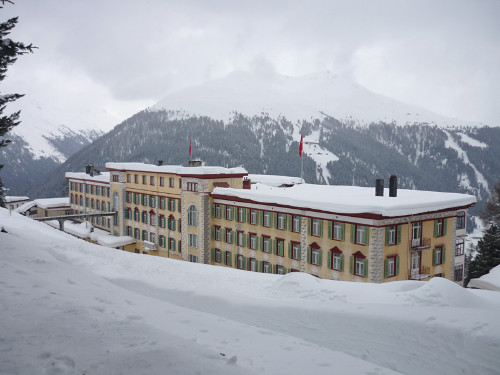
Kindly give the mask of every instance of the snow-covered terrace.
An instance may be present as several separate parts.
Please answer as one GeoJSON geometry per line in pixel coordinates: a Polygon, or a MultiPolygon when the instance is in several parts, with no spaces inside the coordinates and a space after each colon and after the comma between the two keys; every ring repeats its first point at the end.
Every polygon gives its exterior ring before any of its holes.
{"type": "Polygon", "coordinates": [[[69,178],[83,180],[90,182],[96,182],[105,183],[109,184],[110,180],[110,173],[108,172],[102,172],[101,174],[92,176],[83,172],[66,172],[65,175],[66,178],[69,178]]]}
{"type": "Polygon", "coordinates": [[[65,207],[70,208],[70,206],[69,197],[65,197],[61,198],[53,198],[37,199],[34,201],[37,206],[38,207],[44,209],[60,208],[65,207]]]}
{"type": "Polygon", "coordinates": [[[29,197],[25,196],[5,196],[5,202],[7,203],[11,203],[16,202],[25,201],[29,200],[29,197]]]}
{"type": "Polygon", "coordinates": [[[245,200],[252,202],[305,209],[309,209],[342,214],[365,214],[380,215],[384,217],[396,217],[470,206],[476,203],[476,197],[464,194],[413,190],[399,189],[396,197],[389,197],[389,189],[384,189],[384,196],[375,196],[375,188],[367,187],[301,184],[286,188],[272,187],[261,184],[254,184],[251,189],[215,188],[212,193],[213,198],[245,200]]]}
{"type": "Polygon", "coordinates": [[[278,187],[284,185],[293,185],[297,184],[304,183],[303,179],[299,177],[295,177],[275,175],[250,174],[249,174],[248,177],[252,183],[261,183],[269,186],[273,186],[278,187]]]}

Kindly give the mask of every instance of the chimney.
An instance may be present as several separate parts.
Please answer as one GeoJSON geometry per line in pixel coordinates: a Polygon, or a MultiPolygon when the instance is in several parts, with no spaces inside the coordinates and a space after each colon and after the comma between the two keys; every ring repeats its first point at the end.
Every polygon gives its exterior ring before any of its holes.
{"type": "Polygon", "coordinates": [[[162,166],[163,164],[163,160],[158,160],[157,164],[158,166],[162,166]]]}
{"type": "Polygon", "coordinates": [[[94,165],[92,164],[87,164],[86,167],[86,174],[90,174],[88,175],[93,176],[94,172],[94,165]]]}
{"type": "Polygon", "coordinates": [[[384,196],[384,179],[376,179],[376,184],[375,195],[378,196],[384,196]]]}
{"type": "Polygon", "coordinates": [[[389,185],[389,196],[392,197],[397,197],[397,185],[398,185],[397,181],[397,177],[396,175],[392,175],[390,176],[389,185]]]}
{"type": "Polygon", "coordinates": [[[243,189],[251,189],[251,180],[247,178],[246,177],[243,181],[243,189]]]}
{"type": "Polygon", "coordinates": [[[200,160],[189,160],[188,163],[188,167],[198,167],[202,166],[202,161],[200,160]]]}

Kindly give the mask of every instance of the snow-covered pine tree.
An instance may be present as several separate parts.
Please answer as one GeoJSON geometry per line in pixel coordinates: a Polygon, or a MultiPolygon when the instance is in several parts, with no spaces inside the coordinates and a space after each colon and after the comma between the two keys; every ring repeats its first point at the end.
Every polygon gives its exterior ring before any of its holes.
{"type": "MultiPolygon", "coordinates": [[[[8,36],[12,30],[16,25],[18,21],[18,17],[14,17],[4,22],[0,23],[0,83],[5,79],[8,67],[12,64],[16,62],[18,56],[24,54],[33,52],[34,47],[32,44],[26,45],[20,42],[12,41],[8,36]]],[[[4,135],[20,123],[19,119],[20,111],[15,112],[9,115],[2,115],[8,102],[12,102],[23,96],[22,94],[4,94],[0,93],[0,148],[5,146],[11,141],[4,138],[4,135]]],[[[0,178],[0,207],[5,207],[4,190],[2,182],[0,178]]],[[[0,0],[0,10],[7,3],[14,3],[9,0],[0,0]]],[[[0,171],[4,166],[0,165],[0,171]]]]}

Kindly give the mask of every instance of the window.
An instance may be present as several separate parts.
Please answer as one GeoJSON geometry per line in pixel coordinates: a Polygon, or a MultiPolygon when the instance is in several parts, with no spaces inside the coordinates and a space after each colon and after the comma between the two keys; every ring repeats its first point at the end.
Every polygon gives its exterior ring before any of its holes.
{"type": "Polygon", "coordinates": [[[137,228],[135,228],[134,231],[134,238],[136,239],[140,239],[140,230],[137,228]]]}
{"type": "Polygon", "coordinates": [[[152,225],[156,225],[156,216],[154,212],[152,211],[150,211],[149,216],[150,214],[149,221],[150,219],[150,224],[152,225]]]}
{"type": "Polygon", "coordinates": [[[386,260],[385,259],[384,272],[384,277],[387,278],[397,276],[399,273],[399,256],[388,256],[386,260]]]}
{"type": "MultiPolygon", "coordinates": [[[[176,240],[173,238],[169,238],[169,250],[175,251],[176,249],[176,240]]],[[[180,250],[180,245],[179,247],[179,252],[180,250]]]]}
{"type": "Polygon", "coordinates": [[[226,206],[226,218],[227,220],[231,220],[233,219],[232,216],[233,211],[232,210],[232,206],[226,206]]]}
{"type": "Polygon", "coordinates": [[[357,252],[350,256],[350,273],[356,275],[356,276],[367,277],[368,271],[368,261],[363,253],[359,251],[357,251],[357,252]]]}
{"type": "Polygon", "coordinates": [[[249,261],[249,270],[253,272],[257,272],[257,262],[255,258],[250,258],[249,261]]]}
{"type": "Polygon", "coordinates": [[[250,224],[256,225],[257,223],[257,210],[253,210],[253,208],[250,213],[250,224]]]}
{"type": "Polygon", "coordinates": [[[160,206],[159,208],[164,210],[166,208],[165,203],[165,197],[160,197],[159,202],[160,202],[159,206],[160,206]]]}
{"type": "Polygon", "coordinates": [[[115,174],[113,174],[112,179],[113,182],[119,182],[119,176],[115,174]]]}
{"type": "Polygon", "coordinates": [[[276,239],[276,255],[280,256],[284,256],[284,240],[282,239],[276,239]]]}
{"type": "Polygon", "coordinates": [[[188,233],[188,247],[195,248],[197,248],[198,243],[197,239],[198,239],[196,234],[188,233]]]}
{"type": "Polygon", "coordinates": [[[152,195],[149,198],[149,206],[153,208],[156,207],[156,200],[158,198],[152,195]]]}
{"type": "Polygon", "coordinates": [[[313,246],[309,247],[308,248],[308,262],[313,265],[321,265],[321,254],[322,252],[320,248],[314,242],[313,246]]]}
{"type": "Polygon", "coordinates": [[[231,266],[232,264],[231,257],[231,253],[230,251],[226,251],[224,254],[224,264],[229,265],[227,266],[231,266]]]}
{"type": "Polygon", "coordinates": [[[142,205],[144,206],[148,206],[148,200],[149,196],[144,194],[142,196],[142,205]]]}
{"type": "Polygon", "coordinates": [[[161,228],[165,228],[165,217],[164,215],[160,215],[159,218],[159,225],[161,228]]]}
{"type": "Polygon", "coordinates": [[[343,241],[344,239],[344,223],[338,222],[339,221],[334,221],[332,225],[333,228],[332,233],[332,239],[337,240],[343,241]]]}
{"type": "Polygon", "coordinates": [[[276,274],[283,275],[284,273],[284,267],[279,265],[277,265],[276,268],[276,274]]]}
{"type": "Polygon", "coordinates": [[[245,222],[245,209],[241,207],[239,207],[238,210],[238,216],[237,221],[240,222],[245,222]]]}
{"type": "Polygon", "coordinates": [[[169,179],[169,187],[174,188],[175,184],[174,186],[174,179],[175,178],[171,177],[169,179]]]}
{"type": "Polygon", "coordinates": [[[113,197],[113,211],[117,211],[119,207],[119,196],[117,192],[114,192],[113,197]]]}
{"type": "Polygon", "coordinates": [[[131,174],[127,174],[127,183],[131,183],[131,174]]]}
{"type": "Polygon", "coordinates": [[[227,228],[225,232],[225,242],[228,243],[233,243],[232,230],[228,228],[227,228]]]}
{"type": "Polygon", "coordinates": [[[143,241],[147,241],[148,239],[148,232],[145,230],[143,230],[142,233],[142,239],[143,241]]]}
{"type": "Polygon", "coordinates": [[[168,218],[168,229],[172,231],[175,231],[176,224],[176,220],[171,214],[168,218]]]}
{"type": "Polygon", "coordinates": [[[142,175],[142,184],[146,185],[147,183],[147,177],[146,175],[142,175]]]}
{"type": "Polygon", "coordinates": [[[142,214],[142,222],[146,224],[148,223],[148,213],[145,211],[143,211],[142,214]]]}
{"type": "Polygon", "coordinates": [[[267,253],[270,253],[271,251],[271,239],[268,237],[264,237],[263,235],[262,239],[263,243],[263,248],[262,250],[267,253]]]}
{"type": "Polygon", "coordinates": [[[270,227],[271,219],[271,213],[268,211],[264,211],[263,218],[263,225],[266,227],[270,227]]]}
{"type": "Polygon", "coordinates": [[[197,208],[195,205],[191,205],[188,209],[188,213],[187,217],[188,225],[189,226],[197,227],[198,223],[198,213],[197,208]]]}
{"type": "Polygon", "coordinates": [[[351,242],[357,244],[368,245],[368,227],[357,225],[351,224],[351,242]]]}
{"type": "Polygon", "coordinates": [[[243,247],[245,246],[244,241],[244,232],[240,231],[238,231],[237,234],[237,245],[243,247]]]}
{"type": "Polygon", "coordinates": [[[175,211],[176,199],[171,198],[167,198],[167,207],[169,211],[175,211]]]}
{"type": "Polygon", "coordinates": [[[140,214],[138,209],[137,206],[134,210],[134,220],[136,221],[140,221],[140,214]]]}
{"type": "Polygon", "coordinates": [[[285,229],[286,225],[286,218],[285,214],[281,213],[278,213],[277,216],[277,228],[282,230],[285,229]]]}
{"type": "Polygon", "coordinates": [[[149,237],[149,241],[153,243],[155,243],[155,234],[151,232],[149,237]]]}
{"type": "Polygon", "coordinates": [[[94,209],[95,207],[95,203],[94,199],[91,199],[91,208],[94,209]]]}
{"type": "Polygon", "coordinates": [[[301,256],[301,250],[300,243],[296,242],[291,242],[291,254],[289,254],[289,258],[290,257],[293,259],[300,260],[301,256]]]}
{"type": "Polygon", "coordinates": [[[134,183],[137,184],[139,183],[138,175],[136,173],[134,176],[134,183]]]}
{"type": "Polygon", "coordinates": [[[150,185],[154,186],[155,184],[154,180],[154,176],[150,176],[150,185]]]}
{"type": "Polygon", "coordinates": [[[296,216],[294,215],[292,219],[292,231],[295,232],[299,233],[300,232],[300,228],[301,224],[300,216],[296,216]]]}
{"type": "Polygon", "coordinates": [[[165,236],[161,235],[159,237],[159,243],[160,247],[165,248],[166,246],[166,240],[165,236]]]}
{"type": "Polygon", "coordinates": [[[438,220],[434,220],[434,237],[438,237],[446,235],[446,219],[436,219],[438,220]]]}
{"type": "Polygon", "coordinates": [[[396,226],[391,226],[385,227],[385,242],[386,246],[395,245],[400,243],[401,241],[401,226],[397,226],[395,225],[396,226]]]}
{"type": "Polygon", "coordinates": [[[189,262],[198,263],[198,256],[191,254],[188,255],[188,260],[189,262]]]}
{"type": "Polygon", "coordinates": [[[459,256],[464,255],[464,240],[462,239],[458,239],[456,240],[455,251],[455,256],[459,256]]]}
{"type": "Polygon", "coordinates": [[[311,234],[314,236],[322,236],[322,220],[318,219],[311,219],[311,234]]]}
{"type": "Polygon", "coordinates": [[[220,204],[216,204],[215,207],[215,217],[217,218],[221,218],[221,206],[220,204]]]}
{"type": "Polygon", "coordinates": [[[221,250],[219,249],[215,249],[214,259],[215,257],[215,262],[220,263],[221,261],[221,250]]]}
{"type": "Polygon", "coordinates": [[[464,267],[462,263],[461,265],[454,266],[454,280],[457,281],[462,281],[463,279],[463,269],[464,267]]]}
{"type": "Polygon", "coordinates": [[[198,190],[198,183],[192,182],[188,182],[187,185],[187,190],[190,191],[197,192],[198,190]]]}
{"type": "Polygon", "coordinates": [[[216,241],[220,241],[221,239],[221,228],[219,226],[215,226],[214,229],[214,238],[216,241]]]}
{"type": "Polygon", "coordinates": [[[265,273],[272,273],[272,268],[270,264],[268,262],[264,261],[262,263],[262,272],[265,273]]]}
{"type": "Polygon", "coordinates": [[[337,247],[333,247],[335,248],[330,249],[329,254],[328,264],[330,269],[341,271],[343,271],[344,255],[343,257],[342,251],[337,247]]]}
{"type": "Polygon", "coordinates": [[[238,269],[243,269],[244,267],[244,259],[242,255],[237,255],[236,260],[236,265],[238,269]]]}
{"type": "Polygon", "coordinates": [[[437,246],[433,251],[433,264],[434,266],[438,265],[446,263],[445,262],[445,250],[444,246],[437,246]]]}
{"type": "Polygon", "coordinates": [[[252,234],[248,235],[250,236],[250,248],[253,249],[257,249],[257,236],[258,235],[250,233],[252,234]]]}
{"type": "Polygon", "coordinates": [[[462,211],[457,214],[456,229],[465,229],[466,225],[466,218],[465,213],[466,212],[462,211]]]}

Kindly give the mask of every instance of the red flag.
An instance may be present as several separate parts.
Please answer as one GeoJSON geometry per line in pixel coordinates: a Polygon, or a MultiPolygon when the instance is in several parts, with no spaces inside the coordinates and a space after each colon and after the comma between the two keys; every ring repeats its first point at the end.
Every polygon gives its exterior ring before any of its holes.
{"type": "Polygon", "coordinates": [[[192,150],[191,140],[190,138],[189,151],[189,155],[191,158],[192,150]]]}
{"type": "Polygon", "coordinates": [[[303,147],[303,137],[301,133],[301,138],[299,148],[299,157],[302,157],[303,147]]]}

